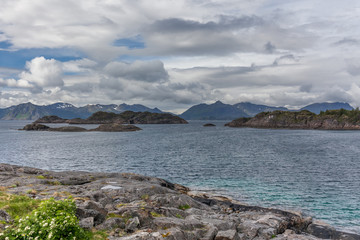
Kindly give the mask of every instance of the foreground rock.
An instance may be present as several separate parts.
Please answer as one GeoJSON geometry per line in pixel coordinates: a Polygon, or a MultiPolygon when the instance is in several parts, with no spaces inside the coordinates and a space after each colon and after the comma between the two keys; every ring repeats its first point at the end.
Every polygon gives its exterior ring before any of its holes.
{"type": "MultiPolygon", "coordinates": [[[[290,239],[300,239],[315,240],[323,237],[334,239],[360,239],[357,235],[341,233],[329,227],[317,225],[309,218],[304,217],[300,214],[279,210],[244,205],[224,197],[208,196],[204,194],[189,191],[186,187],[168,182],[162,179],[126,173],[57,172],[47,171],[34,168],[16,166],[5,164],[0,164],[0,181],[3,188],[10,193],[17,194],[26,194],[34,198],[43,199],[53,197],[57,199],[62,199],[73,196],[77,204],[77,214],[81,226],[88,229],[96,228],[107,232],[110,240],[156,240],[165,239],[182,240],[193,239],[210,240],[277,239],[281,240],[290,239]]],[[[4,212],[1,216],[6,220],[7,216],[4,212]]]]}
{"type": "Polygon", "coordinates": [[[81,124],[108,124],[112,123],[125,124],[187,124],[187,121],[177,116],[171,115],[173,114],[163,113],[137,112],[127,111],[118,114],[110,112],[100,112],[93,113],[88,119],[82,119],[78,118],[74,119],[63,119],[56,116],[46,116],[39,119],[34,122],[37,123],[58,123],[81,124]]]}
{"type": "Polygon", "coordinates": [[[305,110],[298,112],[283,111],[265,112],[260,113],[252,118],[242,118],[236,119],[224,126],[235,127],[269,128],[277,128],[300,129],[313,129],[336,130],[360,130],[360,110],[347,110],[341,109],[339,110],[328,110],[317,115],[309,111],[305,110]]]}
{"type": "Polygon", "coordinates": [[[19,130],[34,131],[45,131],[66,132],[87,132],[91,131],[112,132],[125,132],[142,130],[142,129],[133,125],[124,125],[116,123],[112,124],[103,124],[98,127],[94,129],[90,129],[90,130],[84,128],[72,126],[68,126],[53,128],[48,127],[48,126],[37,123],[34,123],[26,125],[23,129],[19,130]]]}

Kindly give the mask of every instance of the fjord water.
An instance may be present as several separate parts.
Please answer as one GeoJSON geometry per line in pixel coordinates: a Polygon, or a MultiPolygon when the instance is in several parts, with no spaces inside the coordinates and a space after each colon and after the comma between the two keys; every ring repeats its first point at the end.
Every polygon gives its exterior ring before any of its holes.
{"type": "Polygon", "coordinates": [[[75,170],[117,172],[130,172],[159,177],[200,190],[213,190],[250,204],[302,211],[340,229],[360,233],[360,131],[279,130],[268,129],[232,128],[223,127],[225,122],[217,121],[215,127],[202,127],[203,121],[193,121],[186,125],[139,125],[143,130],[138,132],[120,133],[91,132],[73,133],[51,132],[28,132],[15,130],[29,123],[24,121],[0,121],[0,162],[34,167],[51,170],[75,170]]]}

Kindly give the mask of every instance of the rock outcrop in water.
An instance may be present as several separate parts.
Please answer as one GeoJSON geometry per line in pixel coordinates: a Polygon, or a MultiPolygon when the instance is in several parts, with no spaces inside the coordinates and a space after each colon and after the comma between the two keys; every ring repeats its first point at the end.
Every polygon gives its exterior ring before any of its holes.
{"type": "Polygon", "coordinates": [[[133,125],[126,125],[115,123],[112,124],[103,124],[98,127],[94,129],[88,130],[90,131],[94,131],[111,132],[124,132],[137,131],[142,129],[133,125]]]}
{"type": "Polygon", "coordinates": [[[358,109],[354,110],[347,110],[341,109],[339,110],[328,110],[317,115],[309,111],[305,110],[298,112],[283,111],[265,112],[260,113],[252,118],[242,118],[236,119],[224,126],[235,127],[269,128],[305,129],[313,129],[336,130],[360,130],[360,112],[358,109]]]}
{"type": "MultiPolygon", "coordinates": [[[[44,199],[52,197],[56,199],[65,199],[71,194],[76,201],[77,207],[77,215],[83,228],[103,230],[107,232],[109,240],[161,240],[165,239],[178,240],[220,240],[269,239],[285,240],[295,239],[314,240],[322,238],[350,240],[360,239],[358,235],[340,232],[328,226],[316,224],[308,217],[304,217],[298,213],[245,205],[224,197],[207,195],[200,193],[192,192],[186,187],[157,178],[128,173],[57,172],[47,171],[34,168],[24,167],[5,164],[0,164],[0,174],[1,190],[13,194],[25,194],[33,198],[44,199]]],[[[9,221],[4,207],[1,211],[3,229],[9,221]]]]}
{"type": "Polygon", "coordinates": [[[93,113],[89,118],[85,119],[76,118],[74,119],[63,119],[56,116],[46,116],[35,121],[35,123],[58,123],[81,124],[108,124],[112,123],[125,124],[186,124],[187,121],[177,116],[171,114],[165,113],[136,112],[128,111],[118,114],[110,112],[100,112],[93,113]]]}
{"type": "Polygon", "coordinates": [[[202,126],[206,127],[215,127],[216,125],[211,123],[207,123],[202,126]]]}
{"type": "Polygon", "coordinates": [[[91,131],[112,132],[126,132],[142,130],[142,129],[133,125],[125,125],[116,123],[110,124],[102,124],[96,128],[95,129],[91,129],[89,130],[81,127],[71,126],[67,126],[52,128],[48,126],[37,123],[27,124],[23,129],[19,129],[19,130],[32,131],[43,131],[64,132],[87,132],[91,131]]]}

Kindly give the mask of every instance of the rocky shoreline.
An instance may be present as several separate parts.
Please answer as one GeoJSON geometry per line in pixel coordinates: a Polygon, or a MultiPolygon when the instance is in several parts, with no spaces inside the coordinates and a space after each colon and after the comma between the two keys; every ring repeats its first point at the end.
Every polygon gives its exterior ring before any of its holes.
{"type": "MultiPolygon", "coordinates": [[[[177,240],[188,239],[214,240],[275,239],[279,240],[292,239],[334,239],[355,240],[360,239],[359,235],[341,232],[331,227],[314,222],[310,217],[303,216],[299,213],[255,206],[245,205],[225,197],[208,195],[203,193],[193,192],[187,187],[169,182],[159,178],[149,177],[128,173],[100,173],[72,171],[56,172],[27,167],[4,164],[0,164],[0,174],[1,190],[13,194],[24,194],[37,199],[46,199],[52,197],[56,199],[64,199],[71,196],[76,200],[77,208],[77,215],[83,228],[103,230],[107,232],[109,240],[146,240],[169,239],[177,240]]],[[[11,222],[5,210],[0,210],[0,228],[5,228],[7,222],[11,222]]]]}

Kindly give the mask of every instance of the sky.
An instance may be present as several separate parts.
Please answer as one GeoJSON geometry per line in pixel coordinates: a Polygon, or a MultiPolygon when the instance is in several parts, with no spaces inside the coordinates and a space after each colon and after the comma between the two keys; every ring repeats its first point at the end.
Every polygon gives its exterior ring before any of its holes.
{"type": "Polygon", "coordinates": [[[360,1],[356,0],[206,0],[76,0],[0,0],[0,109],[26,102],[42,105],[65,101],[79,107],[88,104],[140,104],[180,113],[196,103],[212,103],[218,100],[230,104],[247,101],[252,103],[286,107],[294,109],[316,102],[348,102],[354,107],[360,106],[360,30],[359,25],[360,1]]]}

